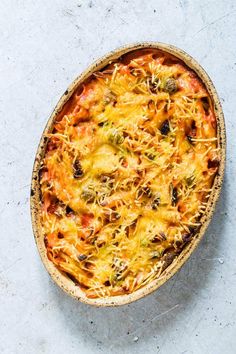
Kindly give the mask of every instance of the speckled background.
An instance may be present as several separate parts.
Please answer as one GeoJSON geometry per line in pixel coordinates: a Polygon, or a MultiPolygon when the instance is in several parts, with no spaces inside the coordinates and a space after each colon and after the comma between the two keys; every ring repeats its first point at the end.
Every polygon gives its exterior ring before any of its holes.
{"type": "Polygon", "coordinates": [[[64,353],[68,354],[127,353],[232,354],[236,352],[236,202],[235,181],[236,129],[235,124],[236,94],[236,3],[232,0],[191,0],[148,1],[134,0],[112,1],[104,0],[81,1],[67,0],[0,0],[0,132],[0,163],[0,343],[0,353],[64,353]],[[93,308],[71,299],[53,284],[40,261],[32,234],[29,207],[29,196],[31,172],[38,142],[48,117],[59,98],[71,81],[95,59],[123,44],[146,40],[161,41],[179,46],[197,59],[210,75],[219,93],[225,114],[228,141],[226,176],[220,200],[213,220],[199,248],[178,274],[156,292],[144,299],[130,305],[118,308],[93,308]]]}

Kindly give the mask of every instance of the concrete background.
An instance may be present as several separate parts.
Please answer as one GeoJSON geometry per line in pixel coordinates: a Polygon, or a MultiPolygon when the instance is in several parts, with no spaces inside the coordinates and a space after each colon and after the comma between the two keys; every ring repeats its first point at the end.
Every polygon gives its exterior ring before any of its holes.
{"type": "Polygon", "coordinates": [[[236,224],[235,157],[236,129],[235,124],[236,94],[236,3],[232,0],[223,1],[211,0],[168,0],[164,1],[122,0],[118,1],[88,0],[0,0],[0,159],[1,163],[0,178],[0,353],[67,353],[92,354],[103,353],[141,353],[230,354],[236,352],[236,224]],[[101,309],[92,308],[72,300],[53,284],[40,261],[33,239],[29,210],[29,196],[31,172],[38,141],[51,111],[71,81],[95,59],[122,44],[146,40],[157,40],[179,46],[197,59],[210,75],[217,89],[222,102],[226,120],[228,143],[226,177],[221,197],[213,220],[199,248],[179,273],[158,291],[142,300],[125,307],[101,309]]]}

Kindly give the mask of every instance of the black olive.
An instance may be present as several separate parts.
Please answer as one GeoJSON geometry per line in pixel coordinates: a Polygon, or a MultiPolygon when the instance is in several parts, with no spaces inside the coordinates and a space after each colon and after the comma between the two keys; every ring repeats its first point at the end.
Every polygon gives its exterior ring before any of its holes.
{"type": "Polygon", "coordinates": [[[160,233],[156,234],[152,240],[152,243],[156,243],[164,241],[167,239],[165,233],[163,232],[158,232],[160,233]]]}
{"type": "Polygon", "coordinates": [[[96,243],[98,245],[96,246],[100,248],[103,247],[106,243],[106,242],[101,240],[99,241],[98,239],[96,243]]]}
{"type": "Polygon", "coordinates": [[[48,240],[46,235],[44,238],[44,241],[45,247],[48,247],[48,240]]]}
{"type": "Polygon", "coordinates": [[[102,206],[106,206],[107,204],[106,198],[105,200],[106,195],[104,194],[105,195],[101,195],[99,198],[98,203],[102,206]]]}
{"type": "Polygon", "coordinates": [[[195,233],[198,229],[198,227],[194,226],[190,226],[189,229],[190,233],[195,233]]]}
{"type": "Polygon", "coordinates": [[[202,97],[201,99],[202,105],[206,115],[210,114],[209,113],[210,106],[209,102],[208,97],[202,97]]]}
{"type": "Polygon", "coordinates": [[[155,101],[151,100],[149,100],[148,104],[148,108],[151,110],[154,105],[155,107],[155,101]]]}
{"type": "Polygon", "coordinates": [[[160,197],[158,196],[156,196],[152,202],[152,208],[153,210],[157,210],[158,207],[160,203],[160,197]]]}
{"type": "Polygon", "coordinates": [[[109,211],[105,211],[104,216],[105,216],[105,220],[108,222],[114,222],[120,219],[121,215],[116,211],[113,210],[109,211]]]}
{"type": "Polygon", "coordinates": [[[182,242],[185,243],[190,241],[197,232],[198,232],[199,228],[198,226],[190,226],[189,228],[189,232],[182,235],[182,242]]]}
{"type": "Polygon", "coordinates": [[[177,203],[178,199],[178,193],[177,188],[172,186],[171,191],[171,198],[172,204],[174,207],[177,203]]]}
{"type": "Polygon", "coordinates": [[[165,120],[162,124],[160,128],[161,133],[162,135],[166,135],[168,134],[170,130],[169,121],[167,120],[165,120]]]}
{"type": "Polygon", "coordinates": [[[83,170],[80,162],[78,159],[76,159],[73,165],[74,173],[73,172],[74,178],[78,178],[82,177],[84,173],[83,174],[83,170]]]}
{"type": "Polygon", "coordinates": [[[168,103],[166,103],[164,107],[164,112],[167,113],[168,111],[168,103]]]}
{"type": "Polygon", "coordinates": [[[48,168],[44,167],[41,167],[39,170],[38,174],[39,180],[41,180],[43,176],[44,173],[47,172],[48,172],[48,168]]]}
{"type": "Polygon", "coordinates": [[[160,252],[157,251],[153,251],[151,255],[151,259],[155,259],[160,257],[160,252]]]}
{"type": "Polygon", "coordinates": [[[192,136],[188,135],[187,134],[187,139],[191,145],[192,144],[194,143],[193,138],[192,136]]]}
{"type": "Polygon", "coordinates": [[[163,269],[167,268],[173,261],[175,258],[177,254],[175,251],[168,250],[167,252],[169,252],[165,254],[163,258],[164,264],[163,269]]]}
{"type": "Polygon", "coordinates": [[[87,259],[87,256],[84,254],[79,254],[77,258],[78,258],[79,261],[83,261],[87,259]]]}
{"type": "Polygon", "coordinates": [[[144,196],[145,196],[149,198],[153,197],[152,196],[152,192],[151,189],[147,186],[143,186],[143,187],[139,189],[137,194],[138,198],[144,196]]]}
{"type": "Polygon", "coordinates": [[[109,104],[113,104],[117,103],[117,98],[116,94],[111,91],[110,91],[106,92],[106,93],[104,97],[104,103],[105,105],[109,104]]]}
{"type": "Polygon", "coordinates": [[[111,221],[115,221],[119,219],[120,219],[121,215],[117,212],[112,212],[110,217],[111,221]]]}
{"type": "Polygon", "coordinates": [[[111,284],[109,280],[108,280],[104,282],[105,287],[106,286],[110,286],[111,284]]]}
{"type": "Polygon", "coordinates": [[[52,195],[50,202],[50,204],[47,210],[48,210],[48,212],[53,214],[54,213],[55,213],[57,209],[59,204],[60,204],[60,200],[57,197],[53,196],[52,195]]]}
{"type": "Polygon", "coordinates": [[[100,122],[99,121],[98,126],[102,127],[106,125],[107,123],[107,121],[102,121],[104,122],[100,122]]]}
{"type": "Polygon", "coordinates": [[[67,215],[75,213],[73,212],[75,211],[71,208],[70,207],[68,204],[66,207],[66,213],[67,215]]]}
{"type": "Polygon", "coordinates": [[[195,131],[197,129],[196,125],[196,121],[194,120],[192,120],[191,125],[191,129],[195,131]]]}
{"type": "Polygon", "coordinates": [[[152,92],[150,93],[156,94],[158,90],[158,86],[159,80],[158,78],[154,78],[154,79],[153,81],[151,77],[148,78],[148,82],[149,90],[152,92]]]}
{"type": "Polygon", "coordinates": [[[193,236],[195,234],[190,233],[186,233],[182,235],[182,241],[185,243],[189,242],[193,236]]]}
{"type": "Polygon", "coordinates": [[[144,193],[144,195],[148,197],[149,198],[153,197],[152,196],[152,192],[150,188],[146,186],[144,187],[142,188],[144,189],[142,189],[144,193]]]}
{"type": "Polygon", "coordinates": [[[104,215],[105,215],[105,220],[108,222],[114,222],[118,220],[118,218],[119,220],[121,216],[118,212],[114,211],[106,211],[104,215]]]}
{"type": "Polygon", "coordinates": [[[58,140],[52,138],[50,139],[49,137],[47,144],[47,151],[51,151],[55,150],[58,146],[58,140]]]}
{"type": "Polygon", "coordinates": [[[148,159],[153,160],[155,159],[156,155],[154,153],[150,152],[145,152],[145,156],[149,157],[148,158],[148,159]]]}
{"type": "Polygon", "coordinates": [[[64,237],[64,235],[60,232],[59,231],[57,236],[59,239],[63,239],[64,237]]]}
{"type": "Polygon", "coordinates": [[[167,238],[164,232],[160,232],[159,234],[162,240],[165,241],[167,238]]]}
{"type": "Polygon", "coordinates": [[[177,83],[175,79],[174,78],[170,78],[166,80],[164,87],[164,91],[169,92],[167,93],[171,94],[175,93],[178,89],[177,83]]]}
{"type": "Polygon", "coordinates": [[[100,180],[102,183],[106,183],[112,178],[110,176],[103,174],[101,175],[100,176],[100,180]]]}
{"type": "Polygon", "coordinates": [[[186,178],[186,184],[189,186],[194,186],[195,182],[194,184],[195,180],[195,176],[193,175],[192,175],[186,178]]]}
{"type": "Polygon", "coordinates": [[[191,126],[186,133],[187,141],[188,139],[189,143],[193,145],[194,144],[194,140],[192,140],[196,137],[197,129],[195,120],[192,120],[191,125],[191,126]]]}
{"type": "Polygon", "coordinates": [[[191,226],[190,225],[189,230],[191,234],[195,234],[199,231],[200,227],[201,226],[191,226]]]}
{"type": "Polygon", "coordinates": [[[159,202],[157,203],[153,202],[152,204],[152,208],[153,210],[157,210],[158,206],[159,206],[159,202]]]}
{"type": "Polygon", "coordinates": [[[161,242],[160,237],[159,239],[159,235],[155,235],[152,239],[151,242],[153,243],[157,243],[161,242]]]}
{"type": "Polygon", "coordinates": [[[66,272],[67,277],[72,280],[75,284],[75,285],[79,285],[79,283],[76,278],[72,275],[70,273],[66,272]]]}
{"type": "Polygon", "coordinates": [[[208,169],[215,168],[217,168],[219,165],[219,160],[217,159],[213,160],[209,159],[208,162],[208,169]]]}
{"type": "Polygon", "coordinates": [[[184,245],[183,242],[177,240],[174,245],[175,249],[179,250],[180,251],[184,245]]]}
{"type": "Polygon", "coordinates": [[[79,178],[83,176],[83,171],[81,170],[78,170],[74,171],[74,175],[73,173],[74,177],[75,178],[79,178]]]}

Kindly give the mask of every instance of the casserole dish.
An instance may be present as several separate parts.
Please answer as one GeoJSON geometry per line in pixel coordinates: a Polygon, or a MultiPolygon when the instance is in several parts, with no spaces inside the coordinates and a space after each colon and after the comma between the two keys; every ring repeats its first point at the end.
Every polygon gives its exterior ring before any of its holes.
{"type": "Polygon", "coordinates": [[[69,294],[83,302],[98,306],[114,306],[130,303],[154,291],[169,279],[184,263],[199,243],[211,219],[223,180],[225,161],[225,130],[223,114],[217,94],[209,77],[196,61],[183,51],[170,45],[148,42],[128,46],[115,50],[94,63],[73,82],[59,101],[46,126],[39,145],[33,169],[31,196],[31,210],[33,229],[37,246],[44,265],[55,282],[69,294]]]}

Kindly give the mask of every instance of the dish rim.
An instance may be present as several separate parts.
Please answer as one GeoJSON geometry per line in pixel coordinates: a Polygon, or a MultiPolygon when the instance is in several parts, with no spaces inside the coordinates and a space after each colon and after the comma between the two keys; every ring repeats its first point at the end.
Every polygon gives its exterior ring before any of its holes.
{"type": "Polygon", "coordinates": [[[172,45],[159,42],[153,42],[145,41],[126,45],[118,48],[101,57],[86,68],[69,86],[60,99],[50,115],[40,139],[34,162],[31,182],[30,205],[31,217],[33,232],[36,244],[42,261],[44,265],[54,282],[69,295],[84,303],[100,307],[125,305],[142,298],[150,294],[161,286],[173,276],[185,263],[196,248],[203,237],[213,215],[217,201],[219,197],[223,181],[225,168],[226,152],[226,137],[225,124],[223,112],[219,98],[215,88],[210,78],[206,72],[197,61],[184,51],[172,45]],[[76,285],[67,276],[57,269],[55,265],[48,259],[44,242],[44,236],[41,229],[40,218],[40,199],[39,174],[42,158],[44,157],[47,139],[46,135],[53,126],[54,121],[57,115],[78,87],[96,71],[100,70],[113,61],[130,52],[141,49],[158,49],[173,55],[181,60],[189,68],[194,71],[204,84],[211,98],[214,105],[214,111],[217,122],[217,139],[220,150],[220,163],[218,171],[214,179],[211,195],[208,200],[205,214],[201,217],[201,225],[199,231],[190,242],[186,244],[181,252],[175,259],[163,272],[159,278],[154,280],[143,287],[130,294],[127,294],[102,298],[87,298],[85,293],[76,285]]]}

